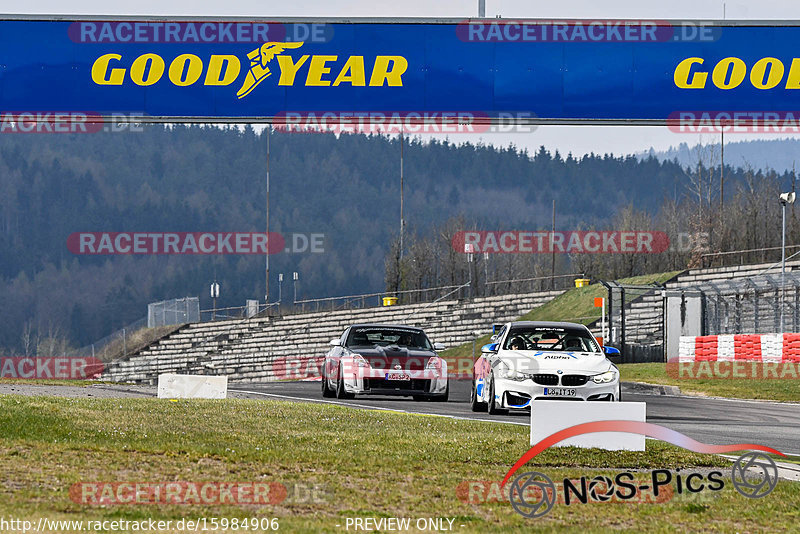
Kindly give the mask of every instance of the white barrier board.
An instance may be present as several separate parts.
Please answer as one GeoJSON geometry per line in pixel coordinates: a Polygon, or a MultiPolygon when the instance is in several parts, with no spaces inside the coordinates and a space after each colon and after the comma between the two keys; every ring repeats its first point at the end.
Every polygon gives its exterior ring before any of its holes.
{"type": "Polygon", "coordinates": [[[158,398],[177,399],[195,398],[214,399],[225,399],[227,396],[227,376],[187,375],[182,375],[165,373],[159,375],[158,384],[158,398]]]}
{"type": "MultiPolygon", "coordinates": [[[[530,443],[534,445],[543,439],[561,430],[583,423],[610,420],[621,420],[646,422],[646,402],[589,402],[537,400],[531,403],[531,420],[530,443]]],[[[622,450],[645,451],[645,435],[617,432],[597,432],[571,437],[553,446],[573,446],[585,448],[599,448],[607,450],[622,450]]]]}

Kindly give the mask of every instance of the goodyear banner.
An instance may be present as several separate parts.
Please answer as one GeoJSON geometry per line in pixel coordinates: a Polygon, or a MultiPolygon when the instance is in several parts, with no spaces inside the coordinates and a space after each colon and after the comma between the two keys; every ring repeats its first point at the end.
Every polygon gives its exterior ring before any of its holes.
{"type": "Polygon", "coordinates": [[[640,120],[664,123],[675,118],[745,116],[761,122],[778,113],[782,119],[800,108],[800,26],[702,24],[655,21],[536,21],[489,20],[389,22],[324,22],[108,20],[0,20],[0,113],[64,112],[103,116],[137,114],[166,119],[188,117],[215,120],[280,117],[293,113],[435,113],[464,111],[488,117],[511,116],[547,121],[640,120]]]}

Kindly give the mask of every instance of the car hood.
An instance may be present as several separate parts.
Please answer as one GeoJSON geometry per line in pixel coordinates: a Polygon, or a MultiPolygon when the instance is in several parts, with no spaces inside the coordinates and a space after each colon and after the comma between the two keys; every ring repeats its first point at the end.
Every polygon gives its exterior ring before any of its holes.
{"type": "Polygon", "coordinates": [[[402,370],[420,370],[424,369],[429,359],[436,355],[434,351],[422,349],[414,349],[389,345],[391,346],[358,347],[350,348],[349,350],[358,354],[366,359],[372,368],[379,369],[396,369],[398,364],[402,370]]]}
{"type": "Polygon", "coordinates": [[[575,373],[580,374],[597,374],[605,372],[613,368],[613,364],[602,353],[521,350],[523,351],[505,350],[498,354],[499,358],[515,371],[529,374],[544,373],[556,373],[560,371],[565,374],[575,373]]]}

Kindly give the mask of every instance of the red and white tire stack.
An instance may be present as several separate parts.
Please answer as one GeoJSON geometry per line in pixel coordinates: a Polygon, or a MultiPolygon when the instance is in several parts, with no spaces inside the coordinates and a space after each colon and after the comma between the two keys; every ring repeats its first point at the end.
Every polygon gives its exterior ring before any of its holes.
{"type": "Polygon", "coordinates": [[[794,333],[779,334],[771,333],[769,334],[739,334],[696,336],[681,336],[679,347],[679,362],[700,361],[752,361],[775,362],[800,362],[800,334],[794,333]]]}

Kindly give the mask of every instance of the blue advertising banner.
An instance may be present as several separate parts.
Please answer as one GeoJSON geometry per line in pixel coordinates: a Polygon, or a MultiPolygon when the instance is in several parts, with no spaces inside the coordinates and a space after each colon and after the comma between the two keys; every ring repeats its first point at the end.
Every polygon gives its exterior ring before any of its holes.
{"type": "Polygon", "coordinates": [[[467,112],[490,118],[510,116],[541,121],[634,121],[666,123],[688,113],[695,117],[710,113],[712,119],[744,115],[755,121],[785,118],[800,108],[800,26],[767,24],[685,23],[665,21],[512,21],[508,20],[323,22],[108,20],[18,20],[0,20],[0,113],[64,112],[94,115],[135,114],[168,119],[188,117],[213,120],[272,118],[326,112],[359,114],[467,112]]]}

